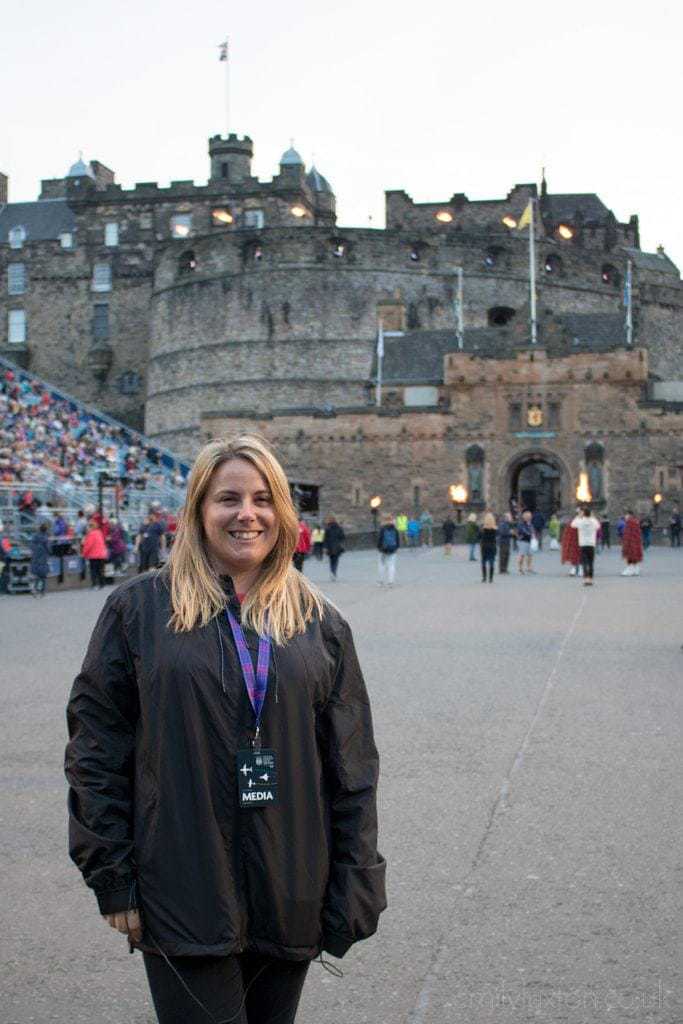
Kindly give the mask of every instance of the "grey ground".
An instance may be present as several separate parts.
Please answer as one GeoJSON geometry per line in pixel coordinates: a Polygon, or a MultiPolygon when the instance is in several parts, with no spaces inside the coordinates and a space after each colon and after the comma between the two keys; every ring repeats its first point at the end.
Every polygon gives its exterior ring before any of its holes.
{"type": "MultiPolygon", "coordinates": [[[[355,947],[341,963],[342,981],[313,965],[305,991],[298,1024],[485,1024],[532,1021],[679,1024],[683,1020],[681,846],[683,719],[683,552],[652,551],[640,579],[621,578],[617,552],[599,557],[597,585],[591,590],[566,576],[555,553],[538,556],[538,576],[501,578],[485,587],[461,550],[449,560],[439,550],[399,553],[399,585],[390,591],[376,587],[374,553],[346,554],[339,584],[327,584],[324,568],[307,561],[309,575],[319,580],[351,622],[371,695],[381,756],[381,848],[388,860],[389,907],[374,938],[355,947]]],[[[44,598],[0,597],[0,649],[3,707],[0,741],[2,853],[2,985],[0,1024],[154,1024],[140,957],[127,955],[123,939],[104,925],[66,852],[65,788],[60,771],[65,734],[63,706],[104,596],[75,591],[44,598]]]]}

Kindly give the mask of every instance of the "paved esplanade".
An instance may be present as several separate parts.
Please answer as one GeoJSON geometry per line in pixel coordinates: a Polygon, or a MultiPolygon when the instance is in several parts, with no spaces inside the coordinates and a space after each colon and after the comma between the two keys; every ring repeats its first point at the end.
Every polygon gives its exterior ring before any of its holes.
{"type": "MultiPolygon", "coordinates": [[[[485,586],[461,550],[449,561],[440,550],[399,553],[398,587],[386,591],[375,586],[375,553],[346,554],[341,561],[341,583],[323,585],[352,623],[372,699],[382,761],[381,848],[388,860],[389,906],[376,937],[355,947],[342,962],[343,981],[313,965],[302,1004],[299,1024],[483,1024],[526,1021],[674,1024],[683,1020],[680,876],[683,721],[683,553],[652,551],[640,579],[620,578],[618,554],[600,556],[593,590],[566,576],[556,553],[539,555],[537,577],[508,576],[485,586]]],[[[65,729],[63,705],[104,596],[84,591],[51,596],[40,602],[27,597],[0,598],[0,653],[3,679],[2,758],[2,1024],[152,1024],[141,956],[128,956],[124,940],[101,922],[93,897],[66,856],[65,787],[61,773],[65,729]]],[[[308,561],[307,572],[325,582],[325,568],[308,561]]]]}

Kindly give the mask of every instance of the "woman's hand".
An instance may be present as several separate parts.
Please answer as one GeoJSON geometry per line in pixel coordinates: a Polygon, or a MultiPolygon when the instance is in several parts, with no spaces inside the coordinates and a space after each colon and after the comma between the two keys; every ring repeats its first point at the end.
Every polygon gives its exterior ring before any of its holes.
{"type": "Polygon", "coordinates": [[[140,914],[137,910],[130,910],[109,914],[103,915],[104,919],[111,927],[128,936],[133,943],[141,941],[142,935],[142,930],[140,914]]]}

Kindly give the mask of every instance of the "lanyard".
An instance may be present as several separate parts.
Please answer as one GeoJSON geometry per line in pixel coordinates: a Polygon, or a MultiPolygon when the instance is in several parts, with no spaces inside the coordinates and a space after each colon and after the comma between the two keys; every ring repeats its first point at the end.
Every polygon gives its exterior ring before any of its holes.
{"type": "Polygon", "coordinates": [[[259,636],[257,667],[255,674],[251,657],[242,628],[229,609],[225,611],[229,622],[241,665],[242,672],[249,699],[255,715],[255,729],[254,746],[260,746],[260,727],[262,712],[268,686],[268,677],[270,657],[270,638],[266,636],[259,636]]]}

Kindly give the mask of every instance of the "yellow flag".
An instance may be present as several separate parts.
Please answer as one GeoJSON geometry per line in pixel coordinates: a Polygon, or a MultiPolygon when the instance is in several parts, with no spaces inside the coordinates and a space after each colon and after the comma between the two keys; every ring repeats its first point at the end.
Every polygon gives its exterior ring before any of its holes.
{"type": "Polygon", "coordinates": [[[520,230],[527,226],[531,224],[532,220],[532,201],[530,200],[521,217],[517,225],[517,229],[520,230]]]}

